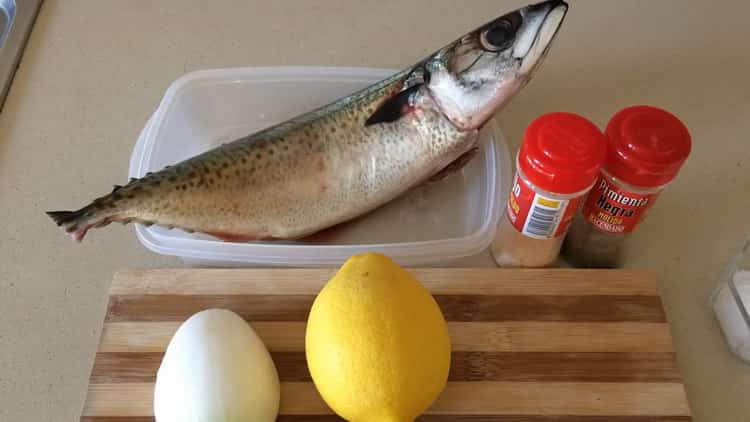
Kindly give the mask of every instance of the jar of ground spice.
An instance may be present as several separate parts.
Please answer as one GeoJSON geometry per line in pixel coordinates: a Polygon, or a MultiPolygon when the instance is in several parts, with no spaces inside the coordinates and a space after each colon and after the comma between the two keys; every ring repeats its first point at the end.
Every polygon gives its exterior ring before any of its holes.
{"type": "Polygon", "coordinates": [[[542,116],[532,122],[525,132],[524,139],[517,156],[517,170],[507,204],[505,216],[501,218],[496,237],[492,245],[492,253],[498,265],[513,267],[545,267],[555,263],[570,223],[581,203],[596,179],[605,157],[606,146],[603,134],[595,125],[583,117],[570,113],[551,113],[542,116]]]}
{"type": "Polygon", "coordinates": [[[578,267],[606,268],[619,266],[623,242],[642,220],[666,185],[673,180],[689,154],[691,147],[691,138],[687,128],[679,119],[665,110],[648,106],[633,106],[620,111],[612,117],[606,129],[607,147],[607,158],[602,170],[579,215],[575,218],[565,242],[563,254],[567,261],[578,267]]]}

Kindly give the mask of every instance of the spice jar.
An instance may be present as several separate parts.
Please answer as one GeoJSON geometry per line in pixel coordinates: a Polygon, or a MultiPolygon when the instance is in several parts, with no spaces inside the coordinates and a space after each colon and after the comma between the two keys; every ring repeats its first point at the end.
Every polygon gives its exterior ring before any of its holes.
{"type": "Polygon", "coordinates": [[[710,303],[728,346],[735,355],[750,364],[750,237],[740,252],[734,258],[727,267],[721,277],[720,282],[710,299],[710,303]]]}
{"type": "Polygon", "coordinates": [[[685,126],[677,117],[662,109],[646,106],[633,106],[620,111],[612,117],[606,129],[607,147],[607,158],[600,175],[579,214],[575,218],[565,242],[563,254],[567,261],[576,266],[604,268],[619,266],[623,241],[642,221],[649,208],[653,206],[658,196],[667,184],[672,181],[687,158],[691,148],[690,134],[685,126]]]}
{"type": "Polygon", "coordinates": [[[527,129],[516,159],[517,169],[507,204],[505,216],[501,218],[496,237],[492,245],[492,253],[498,265],[513,267],[545,267],[555,263],[569,225],[585,195],[593,185],[605,157],[606,144],[602,133],[595,125],[583,117],[570,113],[550,113],[537,118],[527,129]]]}

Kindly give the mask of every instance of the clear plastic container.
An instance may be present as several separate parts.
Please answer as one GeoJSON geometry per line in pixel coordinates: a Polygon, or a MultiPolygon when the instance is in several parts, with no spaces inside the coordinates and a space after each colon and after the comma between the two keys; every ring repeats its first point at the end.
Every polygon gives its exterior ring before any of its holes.
{"type": "MultiPolygon", "coordinates": [[[[337,266],[351,255],[370,251],[388,254],[402,265],[426,265],[482,253],[493,239],[501,208],[500,198],[506,198],[511,171],[507,146],[498,127],[492,121],[483,129],[480,153],[458,174],[419,187],[364,217],[337,227],[312,240],[232,243],[218,240],[207,235],[187,233],[178,229],[170,230],[161,227],[136,225],[136,235],[144,246],[157,253],[179,257],[191,264],[218,266],[337,266]]],[[[298,115],[367,86],[392,74],[395,70],[360,68],[321,67],[267,67],[206,70],[183,75],[169,87],[161,103],[142,132],[131,156],[129,177],[139,177],[227,142],[298,115]]]]}
{"type": "Polygon", "coordinates": [[[727,267],[722,275],[718,286],[711,297],[710,304],[715,314],[730,350],[738,357],[750,364],[750,239],[748,239],[740,252],[727,267]]]}

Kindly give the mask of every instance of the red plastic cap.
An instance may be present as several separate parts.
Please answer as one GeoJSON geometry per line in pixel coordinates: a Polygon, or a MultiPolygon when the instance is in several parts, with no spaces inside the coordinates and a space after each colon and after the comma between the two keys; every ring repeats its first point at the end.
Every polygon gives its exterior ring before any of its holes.
{"type": "Polygon", "coordinates": [[[676,116],[664,110],[648,106],[633,106],[621,110],[612,117],[606,129],[606,134],[608,141],[608,155],[605,165],[606,170],[613,176],[629,184],[644,187],[657,187],[668,183],[675,177],[691,151],[691,139],[688,129],[676,116]]]}
{"type": "Polygon", "coordinates": [[[544,115],[533,121],[527,129],[518,156],[518,165],[529,181],[540,188],[552,193],[569,194],[582,191],[592,185],[597,177],[606,155],[606,142],[603,134],[598,127],[588,120],[576,114],[559,112],[544,115]]]}

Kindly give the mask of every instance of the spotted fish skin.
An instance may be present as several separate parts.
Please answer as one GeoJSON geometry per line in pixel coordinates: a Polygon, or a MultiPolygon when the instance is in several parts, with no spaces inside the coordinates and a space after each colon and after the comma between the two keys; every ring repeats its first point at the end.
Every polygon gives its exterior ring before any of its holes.
{"type": "Polygon", "coordinates": [[[471,132],[460,132],[425,99],[423,107],[408,117],[392,123],[365,126],[365,121],[391,92],[400,88],[401,75],[376,88],[283,124],[222,146],[131,182],[74,213],[76,218],[63,223],[74,238],[81,239],[88,229],[113,222],[154,224],[208,233],[227,240],[278,239],[298,238],[360,215],[395,198],[409,188],[426,179],[472,147],[476,139],[471,132]]]}
{"type": "MultiPolygon", "coordinates": [[[[484,65],[477,58],[469,68],[451,68],[461,63],[457,54],[482,51],[480,58],[489,54],[479,41],[483,32],[491,29],[502,17],[480,28],[417,64],[370,87],[318,109],[129,182],[76,211],[54,211],[47,214],[79,242],[90,228],[103,226],[112,222],[152,224],[210,234],[225,240],[293,239],[306,236],[364,214],[394,199],[410,188],[422,183],[475,150],[481,122],[471,128],[463,124],[443,106],[456,100],[456,86],[476,91],[482,83],[461,84],[461,78],[473,77],[472,72],[488,73],[486,66],[494,66],[501,72],[516,71],[499,52],[491,52],[490,59],[505,60],[501,66],[489,59],[484,65]],[[459,84],[445,84],[453,76],[459,84]],[[431,75],[441,84],[430,84],[431,75]]],[[[497,107],[496,98],[489,98],[488,106],[497,107]]],[[[550,1],[549,11],[560,1],[550,1]]],[[[500,75],[505,82],[509,75],[500,75]]]]}

